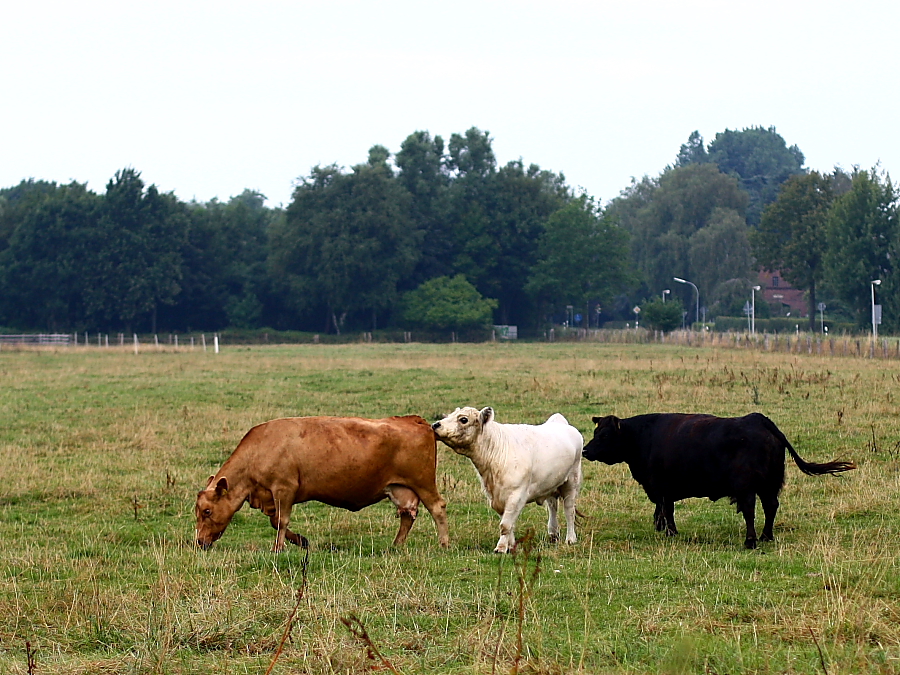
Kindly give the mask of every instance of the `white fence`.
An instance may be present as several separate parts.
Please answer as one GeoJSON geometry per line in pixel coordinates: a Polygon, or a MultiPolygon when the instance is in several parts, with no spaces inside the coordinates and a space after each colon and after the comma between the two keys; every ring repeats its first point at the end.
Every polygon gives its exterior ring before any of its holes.
{"type": "Polygon", "coordinates": [[[72,335],[68,334],[50,333],[52,334],[29,334],[7,335],[0,335],[0,344],[16,344],[39,345],[60,345],[67,346],[71,343],[72,335]]]}

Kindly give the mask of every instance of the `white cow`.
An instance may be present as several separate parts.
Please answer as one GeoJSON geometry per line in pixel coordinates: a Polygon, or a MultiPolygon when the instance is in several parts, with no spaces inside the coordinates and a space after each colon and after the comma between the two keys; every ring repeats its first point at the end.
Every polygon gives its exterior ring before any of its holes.
{"type": "Polygon", "coordinates": [[[517,518],[527,503],[546,504],[548,512],[548,531],[551,541],[558,541],[557,499],[562,497],[567,524],[566,543],[573,544],[576,540],[575,526],[576,502],[582,481],[581,458],[583,439],[581,433],[567,422],[563,415],[555,413],[543,425],[504,424],[494,421],[494,411],[490,406],[479,410],[472,407],[459,408],[432,426],[437,437],[456,452],[469,458],[477,470],[491,507],[501,516],[500,535],[495,551],[499,553],[512,552],[515,547],[514,529],[517,518]]]}

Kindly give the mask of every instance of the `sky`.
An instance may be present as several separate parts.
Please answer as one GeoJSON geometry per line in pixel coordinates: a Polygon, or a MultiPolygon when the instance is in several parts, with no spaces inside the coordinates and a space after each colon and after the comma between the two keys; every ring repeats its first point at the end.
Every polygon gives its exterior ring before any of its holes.
{"type": "Polygon", "coordinates": [[[900,172],[898,60],[900,5],[869,0],[835,2],[670,0],[510,2],[352,0],[213,2],[154,0],[59,2],[8,2],[2,13],[0,104],[0,188],[31,178],[67,183],[75,179],[99,194],[119,169],[140,170],[143,180],[186,201],[226,200],[248,188],[263,193],[272,207],[289,204],[294,185],[316,165],[336,164],[346,168],[365,161],[370,147],[379,143],[395,154],[406,136],[421,129],[445,140],[474,126],[490,134],[499,165],[515,160],[564,174],[569,185],[606,204],[636,179],[661,173],[696,129],[708,144],[720,131],[770,126],[805,154],[807,168],[828,172],[836,166],[900,172]]]}

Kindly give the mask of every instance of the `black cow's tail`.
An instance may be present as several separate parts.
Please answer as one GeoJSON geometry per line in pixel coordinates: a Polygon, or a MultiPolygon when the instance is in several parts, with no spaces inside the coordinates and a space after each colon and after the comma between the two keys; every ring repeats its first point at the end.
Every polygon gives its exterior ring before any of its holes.
{"type": "Polygon", "coordinates": [[[855,469],[856,465],[852,462],[838,461],[834,461],[823,463],[808,462],[802,459],[778,427],[767,417],[760,415],[765,421],[766,426],[784,445],[800,470],[807,475],[819,475],[830,474],[835,475],[840,474],[846,471],[855,469]]]}

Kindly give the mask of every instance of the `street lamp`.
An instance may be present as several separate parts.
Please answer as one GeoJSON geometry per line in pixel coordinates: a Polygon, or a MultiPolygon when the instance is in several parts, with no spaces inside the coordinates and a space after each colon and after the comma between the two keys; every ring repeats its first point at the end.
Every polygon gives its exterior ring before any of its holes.
{"type": "Polygon", "coordinates": [[[696,285],[691,282],[681,278],[677,277],[673,277],[674,281],[692,286],[696,294],[696,316],[695,323],[699,323],[699,291],[696,285]]]}
{"type": "Polygon", "coordinates": [[[877,324],[880,323],[880,316],[876,316],[876,307],[880,308],[880,306],[876,306],[875,301],[875,286],[880,286],[882,280],[879,279],[871,281],[871,299],[872,321],[872,327],[873,343],[877,338],[877,324]]]}
{"type": "Polygon", "coordinates": [[[664,289],[662,292],[662,302],[665,303],[666,299],[666,295],[671,293],[671,289],[664,289]]]}
{"type": "Polygon", "coordinates": [[[758,291],[762,288],[758,285],[751,287],[751,335],[755,335],[755,291],[758,291]]]}

